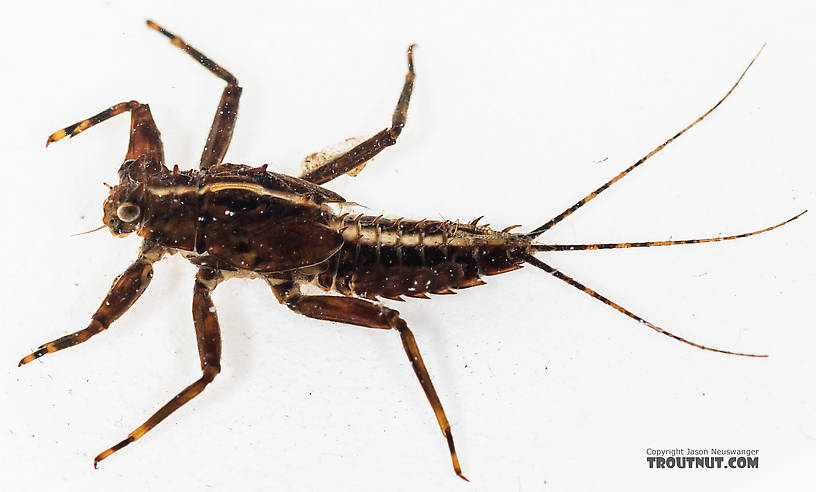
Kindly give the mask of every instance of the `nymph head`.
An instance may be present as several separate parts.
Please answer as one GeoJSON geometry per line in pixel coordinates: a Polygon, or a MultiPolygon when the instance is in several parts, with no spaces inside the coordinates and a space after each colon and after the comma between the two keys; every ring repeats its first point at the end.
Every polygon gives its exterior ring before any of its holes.
{"type": "Polygon", "coordinates": [[[138,184],[134,185],[121,184],[111,188],[110,194],[105,201],[103,207],[104,215],[103,219],[104,223],[115,236],[121,237],[130,233],[138,229],[143,218],[144,212],[138,184]]]}
{"type": "Polygon", "coordinates": [[[144,217],[144,187],[140,179],[144,172],[143,167],[138,160],[127,160],[122,165],[119,171],[120,181],[119,185],[111,187],[109,195],[103,205],[103,222],[115,236],[121,237],[135,231],[139,228],[144,217]]]}

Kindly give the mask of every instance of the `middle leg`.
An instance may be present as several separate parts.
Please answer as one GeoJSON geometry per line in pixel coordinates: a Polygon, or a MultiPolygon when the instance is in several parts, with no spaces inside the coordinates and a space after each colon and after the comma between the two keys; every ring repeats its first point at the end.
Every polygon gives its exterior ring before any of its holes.
{"type": "Polygon", "coordinates": [[[454,470],[457,475],[467,481],[462,473],[455,448],[450,425],[440,400],[434,387],[413,335],[406,322],[399,316],[399,312],[366,300],[349,297],[321,295],[301,295],[299,286],[290,282],[279,284],[267,280],[279,301],[295,312],[312,318],[333,321],[377,329],[393,329],[399,332],[405,352],[434,412],[441,430],[447,442],[454,470]]]}
{"type": "Polygon", "coordinates": [[[186,43],[182,39],[150,20],[146,20],[147,25],[167,37],[173,45],[183,50],[215,75],[228,83],[223,91],[201,158],[199,168],[204,169],[222,162],[231,140],[237,116],[239,101],[242,92],[242,88],[238,86],[237,79],[228,71],[194,48],[186,43]]]}
{"type": "Polygon", "coordinates": [[[202,376],[192,384],[188,386],[162,407],[143,424],[129,434],[127,438],[96,456],[94,460],[94,468],[100,462],[112,454],[138,439],[179,408],[201,393],[220,371],[221,343],[221,336],[216,312],[211,299],[211,292],[222,279],[221,273],[216,270],[201,269],[197,275],[194,288],[193,307],[193,316],[202,372],[202,376]]]}

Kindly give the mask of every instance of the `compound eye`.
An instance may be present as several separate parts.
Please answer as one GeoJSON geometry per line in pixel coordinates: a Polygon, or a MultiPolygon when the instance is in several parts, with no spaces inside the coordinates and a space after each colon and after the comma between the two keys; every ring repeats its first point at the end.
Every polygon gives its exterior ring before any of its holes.
{"type": "Polygon", "coordinates": [[[141,211],[140,207],[133,203],[127,202],[123,202],[117,209],[117,215],[120,220],[127,223],[135,221],[140,215],[141,211]]]}

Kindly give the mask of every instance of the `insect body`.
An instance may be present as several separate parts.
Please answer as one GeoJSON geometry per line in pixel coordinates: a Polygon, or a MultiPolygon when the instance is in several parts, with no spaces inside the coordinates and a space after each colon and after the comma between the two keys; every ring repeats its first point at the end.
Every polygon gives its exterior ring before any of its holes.
{"type": "Polygon", "coordinates": [[[226,82],[198,169],[187,171],[166,168],[159,133],[147,105],[134,101],[119,103],[90,118],[50,135],[47,144],[79,133],[119,113],[131,113],[130,143],[119,173],[120,183],[112,188],[104,204],[104,225],[117,237],[135,232],[144,239],[138,258],[116,280],[87,328],[44,344],[20,361],[20,365],[85,341],[109,327],[140,297],[152,279],[152,264],[169,254],[179,253],[199,268],[194,284],[193,315],[203,376],[179,393],[119,443],[97,455],[94,465],[137,439],[198,394],[220,373],[220,330],[211,294],[218,284],[229,277],[259,277],[266,281],[279,301],[292,310],[309,317],[372,328],[396,330],[447,441],[454,470],[463,479],[448,421],[410,329],[397,311],[382,305],[380,299],[422,298],[483,284],[483,277],[507,272],[528,265],[535,266],[661,333],[702,349],[744,356],[758,356],[705,347],[675,335],[643,319],[533,256],[540,252],[677,245],[728,240],[758,234],[778,227],[802,215],[759,231],[717,238],[629,243],[555,245],[535,242],[540,235],[577,210],[711,113],[735,89],[742,76],[712,108],[665,143],[542,226],[524,234],[512,233],[513,226],[499,231],[470,222],[393,219],[341,213],[336,205],[348,203],[342,196],[319,186],[345,173],[355,173],[384,148],[395,143],[404,126],[414,80],[413,46],[408,48],[408,71],[390,126],[348,150],[309,167],[299,178],[267,171],[267,166],[253,167],[222,162],[231,139],[242,89],[233,75],[171,33],[149,20],[148,26],[161,33],[226,82]],[[303,293],[302,287],[313,284],[328,292],[327,296],[303,293]]]}

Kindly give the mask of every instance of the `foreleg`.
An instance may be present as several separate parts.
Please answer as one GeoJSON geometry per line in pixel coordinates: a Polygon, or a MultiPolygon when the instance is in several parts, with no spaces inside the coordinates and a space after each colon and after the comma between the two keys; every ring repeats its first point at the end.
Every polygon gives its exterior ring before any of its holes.
{"type": "Polygon", "coordinates": [[[19,367],[47,354],[52,353],[84,342],[106,329],[129,309],[147,288],[153,276],[152,264],[160,259],[166,253],[162,248],[149,243],[145,243],[137,260],[115,279],[110,290],[101,305],[92,317],[91,322],[87,328],[62,337],[42,345],[34,352],[25,357],[19,362],[19,367]]]}
{"type": "Polygon", "coordinates": [[[121,113],[130,112],[131,116],[130,138],[125,160],[137,159],[143,155],[157,165],[161,166],[164,162],[163,145],[160,138],[160,134],[153,119],[148,105],[133,101],[116,104],[93,116],[62,129],[50,135],[47,140],[46,145],[47,146],[66,137],[73,137],[93,126],[121,113]]]}

